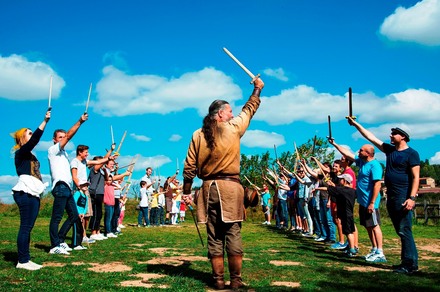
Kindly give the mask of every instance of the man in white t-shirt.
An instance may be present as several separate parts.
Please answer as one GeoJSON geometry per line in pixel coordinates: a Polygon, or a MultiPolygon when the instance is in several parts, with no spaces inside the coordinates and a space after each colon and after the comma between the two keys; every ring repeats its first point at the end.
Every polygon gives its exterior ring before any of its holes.
{"type": "Polygon", "coordinates": [[[50,170],[52,178],[52,194],[54,198],[52,214],[49,229],[51,244],[50,254],[67,254],[72,250],[64,241],[65,236],[72,225],[79,220],[79,215],[73,198],[72,189],[72,178],[68,156],[64,148],[73,137],[79,128],[88,118],[88,114],[84,113],[76,123],[67,131],[60,129],[55,130],[53,137],[54,145],[48,149],[48,155],[50,170]],[[68,212],[68,217],[59,230],[59,225],[64,214],[64,209],[68,212]]]}

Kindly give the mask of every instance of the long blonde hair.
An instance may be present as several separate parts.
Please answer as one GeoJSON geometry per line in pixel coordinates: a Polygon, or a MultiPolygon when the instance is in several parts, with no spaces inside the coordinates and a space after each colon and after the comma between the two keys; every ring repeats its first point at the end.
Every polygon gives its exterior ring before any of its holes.
{"type": "Polygon", "coordinates": [[[10,134],[14,138],[16,145],[13,146],[13,151],[15,151],[19,149],[24,143],[23,139],[24,139],[26,131],[29,129],[27,128],[22,128],[10,134]]]}

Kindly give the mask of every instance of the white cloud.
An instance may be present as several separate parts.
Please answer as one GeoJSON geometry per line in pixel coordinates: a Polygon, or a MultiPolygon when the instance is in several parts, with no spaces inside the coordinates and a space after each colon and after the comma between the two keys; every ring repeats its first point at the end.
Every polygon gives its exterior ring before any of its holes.
{"type": "Polygon", "coordinates": [[[440,45],[440,0],[424,0],[417,3],[413,6],[409,8],[398,7],[393,14],[387,17],[382,24],[380,28],[380,33],[389,39],[395,41],[403,41],[419,43],[419,44],[431,46],[440,45]]]}
{"type": "Polygon", "coordinates": [[[267,132],[259,130],[249,130],[245,132],[245,135],[241,139],[241,144],[247,147],[273,148],[273,145],[280,146],[286,144],[284,136],[273,132],[267,132]]]}
{"type": "MultiPolygon", "coordinates": [[[[50,147],[54,145],[54,143],[51,139],[51,141],[40,141],[34,149],[36,151],[45,151],[47,152],[49,148],[50,147]]],[[[76,152],[76,147],[74,143],[70,141],[70,142],[67,143],[64,148],[67,151],[71,151],[75,150],[76,152]]]]}
{"type": "Polygon", "coordinates": [[[430,165],[439,164],[440,164],[440,152],[436,152],[436,153],[433,157],[432,156],[429,160],[430,165]]]}
{"type": "Polygon", "coordinates": [[[134,133],[131,133],[130,136],[134,139],[138,141],[142,141],[147,142],[151,140],[152,139],[144,135],[138,135],[134,133]]]}
{"type": "Polygon", "coordinates": [[[273,69],[269,68],[268,68],[263,71],[265,75],[267,75],[275,78],[282,81],[287,81],[289,80],[284,71],[282,68],[273,69]]]}
{"type": "Polygon", "coordinates": [[[157,113],[166,114],[172,112],[181,111],[187,108],[196,108],[201,116],[205,115],[208,107],[213,100],[218,99],[226,99],[232,104],[237,100],[242,99],[242,93],[239,87],[233,83],[232,79],[224,74],[224,73],[213,68],[205,68],[199,71],[186,73],[176,78],[167,78],[155,75],[130,75],[112,66],[106,66],[103,70],[103,77],[98,83],[96,88],[97,94],[97,101],[92,105],[95,111],[107,116],[117,116],[138,115],[148,113],[157,113]]]}
{"type": "Polygon", "coordinates": [[[296,121],[304,121],[313,124],[319,124],[327,121],[327,115],[331,115],[333,120],[343,119],[347,113],[347,101],[345,97],[326,93],[319,93],[313,88],[306,85],[300,85],[290,89],[283,90],[279,95],[268,97],[262,97],[260,108],[255,115],[254,120],[261,120],[273,125],[289,124],[296,121]]]}
{"type": "Polygon", "coordinates": [[[169,139],[169,141],[174,142],[180,141],[182,138],[183,137],[177,134],[173,134],[169,139]]]}
{"type": "Polygon", "coordinates": [[[50,76],[53,75],[52,98],[54,99],[58,98],[62,89],[65,85],[65,81],[48,65],[39,61],[33,62],[28,60],[24,57],[19,55],[14,54],[8,57],[3,57],[0,55],[0,81],[0,96],[7,99],[20,101],[31,100],[41,100],[48,99],[50,84],[50,76]]]}
{"type": "MultiPolygon", "coordinates": [[[[409,89],[402,92],[393,93],[383,97],[378,97],[373,92],[359,93],[353,93],[353,113],[362,124],[383,124],[378,128],[374,128],[373,132],[379,137],[388,137],[391,128],[402,125],[402,120],[411,131],[411,137],[418,139],[424,139],[440,134],[440,125],[437,120],[440,113],[440,94],[423,89],[409,89]]],[[[314,88],[304,85],[300,85],[290,89],[284,90],[278,95],[263,98],[260,107],[253,120],[260,120],[272,125],[282,125],[300,121],[312,124],[327,123],[327,115],[331,115],[332,122],[343,121],[348,113],[347,93],[342,96],[317,92],[314,88]]]]}
{"type": "MultiPolygon", "coordinates": [[[[155,170],[161,167],[165,164],[172,162],[170,158],[166,156],[162,155],[158,155],[150,157],[145,157],[141,155],[138,155],[134,169],[134,171],[145,171],[146,167],[151,167],[155,170]]],[[[128,165],[133,162],[133,158],[136,156],[120,156],[117,160],[118,164],[122,167],[123,166],[128,165]]],[[[119,172],[122,173],[122,171],[119,172]]]]}

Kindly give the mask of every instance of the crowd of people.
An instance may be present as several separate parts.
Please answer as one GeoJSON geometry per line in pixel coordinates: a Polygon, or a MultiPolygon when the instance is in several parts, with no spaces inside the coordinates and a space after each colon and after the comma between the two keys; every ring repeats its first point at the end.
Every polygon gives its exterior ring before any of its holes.
{"type": "Polygon", "coordinates": [[[366,261],[372,263],[382,263],[387,262],[383,249],[383,239],[379,209],[383,180],[386,187],[386,202],[387,210],[396,232],[402,241],[401,263],[393,266],[395,272],[409,274],[418,270],[418,255],[412,232],[412,210],[415,205],[419,183],[420,160],[417,152],[408,146],[410,138],[408,132],[400,128],[391,128],[390,144],[381,141],[352,118],[348,117],[349,124],[355,127],[371,144],[364,144],[355,155],[349,149],[336,143],[334,137],[328,137],[328,141],[342,154],[341,158],[334,161],[332,165],[328,162],[321,162],[312,157],[318,168],[313,169],[305,159],[299,159],[297,168],[291,171],[277,160],[279,171],[276,172],[268,168],[266,173],[262,177],[265,182],[262,187],[251,185],[261,194],[261,204],[265,218],[264,225],[271,225],[270,218],[275,218],[277,228],[300,233],[304,236],[313,238],[318,242],[328,243],[331,249],[343,250],[348,258],[359,255],[358,232],[354,218],[355,201],[359,203],[359,223],[365,228],[370,240],[371,248],[364,256],[366,261]],[[375,146],[387,156],[385,174],[381,165],[375,158],[375,146]],[[268,200],[270,196],[268,185],[274,190],[273,203],[273,213],[270,217],[270,206],[268,200]],[[354,162],[359,169],[357,177],[351,166],[354,162]]]}
{"type": "MultiPolygon", "coordinates": [[[[123,183],[124,178],[131,175],[133,167],[128,167],[126,172],[120,173],[116,161],[118,154],[114,153],[115,147],[114,142],[104,156],[95,156],[92,160],[88,160],[89,152],[89,146],[81,144],[77,146],[75,158],[70,161],[64,148],[73,137],[83,123],[87,121],[89,115],[85,112],[80,118],[68,131],[61,129],[55,130],[53,136],[53,144],[48,150],[48,155],[52,184],[53,207],[49,227],[50,246],[49,253],[69,255],[72,251],[86,250],[88,245],[109,238],[117,238],[122,229],[128,190],[130,186],[130,182],[123,183]],[[72,240],[70,247],[66,242],[67,235],[71,230],[72,240]],[[67,212],[67,219],[61,224],[62,218],[67,212]],[[103,230],[101,230],[102,219],[104,224],[103,230]]],[[[20,213],[20,226],[17,239],[18,259],[17,268],[29,270],[39,270],[43,266],[31,261],[29,246],[31,233],[39,212],[40,198],[46,187],[42,181],[39,162],[32,151],[38,143],[51,116],[50,109],[45,114],[44,120],[34,132],[27,128],[20,129],[12,134],[16,144],[13,148],[15,152],[15,164],[19,180],[13,188],[13,196],[20,213]]],[[[159,181],[154,190],[151,176],[152,170],[150,166],[141,180],[138,226],[156,226],[166,224],[177,224],[179,216],[180,221],[184,221],[186,208],[185,204],[181,202],[181,186],[176,178],[177,172],[173,177],[168,177],[162,188],[159,181]],[[166,210],[166,219],[164,223],[164,210],[166,210]]]]}

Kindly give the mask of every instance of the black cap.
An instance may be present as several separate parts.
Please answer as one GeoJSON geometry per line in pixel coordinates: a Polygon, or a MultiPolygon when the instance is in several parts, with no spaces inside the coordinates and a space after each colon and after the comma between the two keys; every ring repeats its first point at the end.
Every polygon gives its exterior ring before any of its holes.
{"type": "Polygon", "coordinates": [[[393,129],[392,127],[391,132],[396,132],[405,137],[407,142],[411,141],[410,140],[410,137],[408,133],[400,128],[398,127],[394,128],[393,129]]]}

